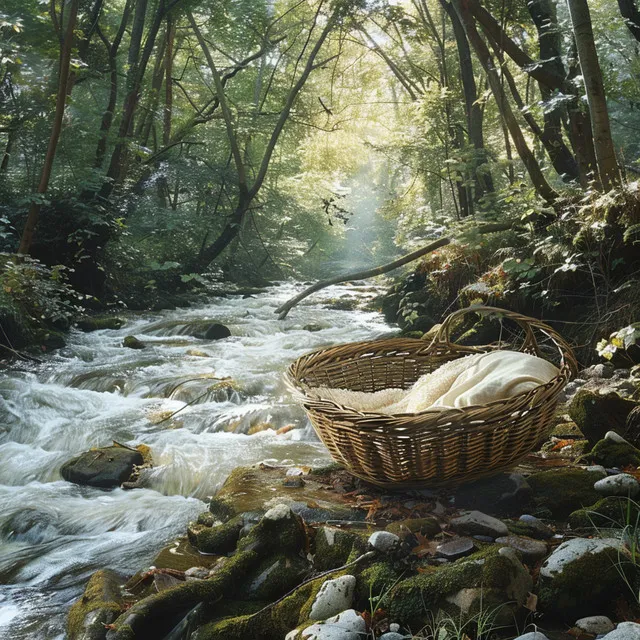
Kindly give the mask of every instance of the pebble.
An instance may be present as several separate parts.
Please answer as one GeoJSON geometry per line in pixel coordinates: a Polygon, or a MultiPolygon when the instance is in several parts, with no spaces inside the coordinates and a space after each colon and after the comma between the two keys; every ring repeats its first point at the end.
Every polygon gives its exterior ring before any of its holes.
{"type": "Polygon", "coordinates": [[[607,476],[607,471],[604,466],[600,465],[592,465],[586,467],[585,470],[590,472],[599,473],[603,476],[607,476]]]}
{"type": "Polygon", "coordinates": [[[502,521],[478,511],[471,511],[451,521],[452,528],[458,533],[465,535],[484,535],[493,538],[508,535],[508,528],[502,521]]]}
{"type": "Polygon", "coordinates": [[[460,537],[462,538],[456,538],[439,545],[436,550],[436,554],[441,557],[450,560],[454,560],[471,554],[476,548],[472,539],[460,537]]]}
{"type": "Polygon", "coordinates": [[[314,620],[324,620],[343,612],[351,606],[357,579],[351,575],[346,575],[334,579],[325,581],[317,594],[311,609],[309,619],[314,620]]]}
{"type": "MultiPolygon", "coordinates": [[[[348,609],[336,615],[327,619],[323,622],[314,624],[303,631],[300,637],[305,640],[360,640],[366,632],[366,624],[363,618],[353,609],[348,609]]],[[[298,632],[295,630],[286,636],[286,640],[293,640],[298,637],[298,632]]]]}
{"type": "Polygon", "coordinates": [[[486,542],[488,543],[493,542],[493,538],[489,536],[479,535],[474,535],[473,538],[474,539],[481,542],[486,542]]]}
{"type": "Polygon", "coordinates": [[[632,622],[620,622],[615,630],[603,636],[602,640],[640,640],[640,624],[632,622]]]}
{"type": "Polygon", "coordinates": [[[521,553],[524,561],[533,562],[541,559],[547,555],[548,551],[547,545],[543,542],[529,538],[513,535],[496,538],[496,543],[510,547],[521,553]]]}
{"type": "Polygon", "coordinates": [[[392,632],[398,633],[400,630],[400,625],[397,623],[391,623],[389,626],[389,631],[392,632]]]}
{"type": "Polygon", "coordinates": [[[607,616],[589,616],[578,620],[575,624],[577,628],[584,632],[596,635],[608,633],[616,628],[614,624],[607,616]]]}
{"type": "Polygon", "coordinates": [[[623,473],[622,474],[612,475],[598,481],[593,485],[596,492],[603,496],[626,496],[633,497],[637,496],[640,491],[640,484],[632,475],[623,473]]]}
{"type": "Polygon", "coordinates": [[[368,541],[370,546],[382,553],[389,553],[400,545],[400,538],[396,535],[390,532],[384,531],[376,531],[370,536],[368,541]]]}
{"type": "Polygon", "coordinates": [[[200,580],[207,579],[210,574],[210,570],[205,567],[192,567],[185,571],[185,580],[200,580]]]}
{"type": "Polygon", "coordinates": [[[540,632],[534,631],[535,632],[530,632],[520,636],[519,636],[513,640],[548,640],[547,636],[540,632]]]}
{"type": "Polygon", "coordinates": [[[264,519],[274,521],[276,521],[292,517],[292,512],[289,506],[281,503],[273,507],[267,511],[264,515],[264,519]]]}
{"type": "Polygon", "coordinates": [[[552,529],[535,516],[527,514],[524,514],[520,516],[519,520],[527,524],[530,530],[529,532],[532,536],[543,539],[550,538],[554,535],[552,529]]]}

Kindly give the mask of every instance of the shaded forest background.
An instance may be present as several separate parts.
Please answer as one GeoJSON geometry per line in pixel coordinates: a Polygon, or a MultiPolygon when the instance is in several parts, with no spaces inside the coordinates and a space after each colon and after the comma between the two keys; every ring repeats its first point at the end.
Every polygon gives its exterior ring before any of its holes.
{"type": "Polygon", "coordinates": [[[170,307],[181,293],[226,282],[261,285],[271,280],[316,278],[380,263],[441,238],[453,239],[404,274],[384,301],[386,315],[408,332],[424,332],[454,307],[480,300],[553,320],[588,353],[627,358],[639,335],[640,213],[640,11],[633,0],[272,0],[5,0],[0,17],[0,312],[4,344],[12,348],[47,339],[84,310],[123,306],[136,309],[170,307]]]}

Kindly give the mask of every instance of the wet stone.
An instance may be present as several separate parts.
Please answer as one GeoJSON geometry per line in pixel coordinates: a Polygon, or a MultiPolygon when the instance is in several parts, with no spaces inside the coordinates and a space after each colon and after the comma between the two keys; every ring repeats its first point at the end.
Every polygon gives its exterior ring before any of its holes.
{"type": "Polygon", "coordinates": [[[309,619],[314,620],[325,620],[331,616],[335,616],[349,608],[352,604],[356,582],[356,578],[351,575],[346,575],[334,579],[325,581],[319,591],[314,601],[309,615],[309,619]]]}
{"type": "Polygon", "coordinates": [[[614,631],[611,632],[602,637],[602,640],[640,640],[640,624],[632,622],[621,622],[614,631]]]}
{"type": "Polygon", "coordinates": [[[515,640],[549,640],[546,635],[537,631],[529,632],[514,639],[515,640]]]}
{"type": "Polygon", "coordinates": [[[476,549],[474,542],[469,538],[456,538],[438,546],[435,553],[440,557],[449,560],[454,560],[471,554],[476,549]]]}
{"type": "Polygon", "coordinates": [[[113,488],[119,486],[130,478],[135,466],[142,465],[144,461],[141,452],[122,447],[112,446],[88,451],[66,462],[61,469],[61,474],[64,479],[75,484],[91,486],[102,488],[113,488]]]}
{"type": "Polygon", "coordinates": [[[510,547],[521,553],[524,561],[529,563],[538,561],[546,556],[548,551],[547,545],[543,542],[529,538],[518,536],[508,536],[496,538],[496,543],[510,547]]]}
{"type": "Polygon", "coordinates": [[[390,532],[384,531],[377,531],[371,535],[368,541],[370,546],[382,553],[390,553],[398,547],[401,539],[396,535],[390,532]]]}
{"type": "Polygon", "coordinates": [[[575,627],[584,632],[596,635],[608,633],[616,628],[614,624],[607,616],[591,616],[583,618],[576,620],[575,627]]]}
{"type": "Polygon", "coordinates": [[[550,539],[554,534],[553,530],[538,518],[532,515],[527,514],[523,514],[514,525],[514,529],[517,529],[519,534],[525,535],[532,538],[541,539],[550,539]]]}
{"type": "Polygon", "coordinates": [[[288,477],[284,479],[282,483],[284,487],[289,488],[301,488],[305,486],[305,482],[301,477],[297,476],[291,476],[293,477],[288,477]]]}
{"type": "Polygon", "coordinates": [[[632,498],[638,495],[640,491],[640,484],[632,475],[623,473],[610,476],[598,481],[594,484],[594,488],[601,496],[628,496],[632,498]]]}
{"type": "Polygon", "coordinates": [[[454,531],[463,535],[482,535],[494,538],[507,535],[508,531],[507,526],[501,521],[493,517],[478,511],[471,511],[451,521],[451,525],[454,531]]]}

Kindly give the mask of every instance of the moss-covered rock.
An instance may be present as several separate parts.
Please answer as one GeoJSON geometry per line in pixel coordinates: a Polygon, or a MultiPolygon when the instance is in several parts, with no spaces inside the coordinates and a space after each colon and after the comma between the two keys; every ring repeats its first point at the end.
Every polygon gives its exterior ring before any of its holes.
{"type": "Polygon", "coordinates": [[[226,554],[234,550],[240,536],[240,533],[245,525],[245,521],[243,515],[237,515],[227,522],[216,526],[211,526],[206,524],[192,523],[188,526],[187,533],[190,543],[202,553],[221,555],[226,554]]]}
{"type": "MultiPolygon", "coordinates": [[[[258,550],[262,553],[275,552],[300,551],[304,547],[306,536],[302,519],[291,511],[287,505],[281,503],[267,511],[258,524],[243,538],[238,543],[238,550],[258,550]]],[[[231,519],[230,523],[236,519],[231,519]]]]}
{"type": "Polygon", "coordinates": [[[573,530],[584,530],[621,529],[629,525],[635,528],[640,520],[640,506],[634,501],[622,496],[610,496],[602,499],[590,506],[577,510],[570,514],[568,522],[573,530]]]}
{"type": "Polygon", "coordinates": [[[531,475],[527,480],[533,491],[533,502],[537,510],[547,511],[555,518],[564,518],[575,510],[593,503],[600,497],[593,487],[595,482],[603,477],[600,472],[574,468],[566,468],[541,472],[531,475]]]}
{"type": "Polygon", "coordinates": [[[328,526],[318,529],[315,538],[314,568],[318,571],[324,571],[339,567],[359,556],[367,550],[368,533],[358,533],[328,526]]]}
{"type": "Polygon", "coordinates": [[[66,462],[61,468],[61,475],[66,480],[77,484],[105,488],[112,488],[120,485],[131,477],[135,467],[144,464],[144,459],[141,452],[124,447],[114,446],[94,449],[86,452],[66,462]]]}
{"type": "Polygon", "coordinates": [[[417,533],[430,538],[435,536],[442,531],[437,519],[430,517],[423,518],[412,518],[393,522],[386,527],[386,530],[397,535],[402,538],[408,533],[413,534],[417,533]]]}
{"type": "Polygon", "coordinates": [[[618,539],[595,539],[573,538],[559,546],[541,567],[538,591],[538,602],[540,610],[549,616],[555,617],[571,624],[578,618],[592,614],[597,610],[599,614],[610,615],[614,613],[616,600],[624,594],[631,595],[626,584],[633,584],[636,570],[634,564],[629,562],[618,539]]]}
{"type": "Polygon", "coordinates": [[[123,347],[138,350],[144,349],[146,345],[141,341],[134,336],[130,335],[123,338],[123,347]]]}
{"type": "Polygon", "coordinates": [[[613,430],[622,435],[627,417],[636,404],[632,401],[621,397],[615,392],[601,394],[593,390],[581,389],[573,398],[569,407],[569,414],[591,445],[602,439],[607,431],[613,430]]]}
{"type": "Polygon", "coordinates": [[[429,612],[442,610],[456,619],[473,615],[481,609],[499,608],[497,615],[497,623],[511,625],[533,585],[531,577],[512,549],[502,550],[496,544],[468,557],[440,567],[425,568],[424,572],[400,582],[393,588],[386,603],[382,605],[388,613],[389,618],[411,628],[420,628],[428,621],[429,612]]]}
{"type": "Polygon", "coordinates": [[[310,564],[299,555],[290,553],[279,554],[265,558],[247,577],[245,587],[240,594],[240,597],[250,600],[263,601],[267,602],[275,600],[292,589],[306,578],[310,568],[310,564]]]}
{"type": "Polygon", "coordinates": [[[123,605],[120,587],[121,582],[117,574],[110,570],[100,570],[92,575],[81,598],[70,609],[67,628],[69,640],[104,640],[106,633],[105,625],[113,623],[122,611],[123,605]]]}
{"type": "Polygon", "coordinates": [[[209,506],[209,511],[214,517],[222,522],[226,522],[236,515],[236,511],[233,505],[233,501],[230,497],[216,496],[211,499],[209,506]]]}
{"type": "Polygon", "coordinates": [[[632,466],[636,467],[640,466],[640,450],[626,442],[618,442],[608,438],[598,441],[588,456],[588,459],[594,463],[602,465],[608,468],[616,467],[621,468],[628,466],[632,466]]]}
{"type": "Polygon", "coordinates": [[[76,326],[81,330],[87,332],[106,329],[116,330],[121,328],[125,323],[124,319],[116,316],[85,316],[76,320],[76,326]]]}

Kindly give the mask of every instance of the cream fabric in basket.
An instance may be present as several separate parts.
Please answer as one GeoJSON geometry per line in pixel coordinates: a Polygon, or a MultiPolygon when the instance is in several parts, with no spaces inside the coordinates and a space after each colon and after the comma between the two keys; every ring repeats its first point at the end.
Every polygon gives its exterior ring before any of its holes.
{"type": "Polygon", "coordinates": [[[509,398],[548,382],[559,373],[558,368],[548,361],[522,352],[500,350],[488,353],[475,354],[448,362],[434,371],[419,378],[410,389],[387,389],[372,393],[322,387],[310,390],[316,397],[332,401],[355,410],[387,414],[416,413],[431,409],[436,410],[482,405],[497,400],[509,398]]]}

